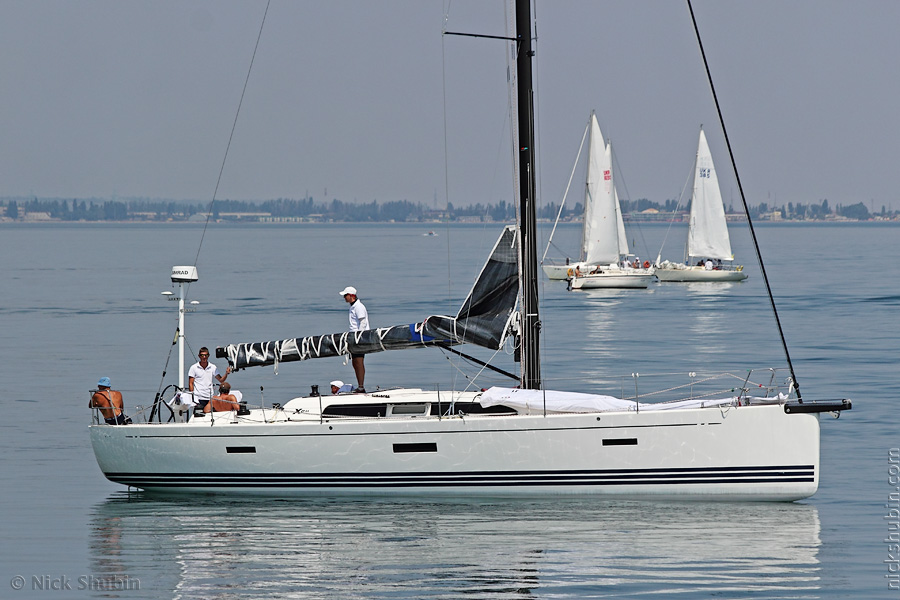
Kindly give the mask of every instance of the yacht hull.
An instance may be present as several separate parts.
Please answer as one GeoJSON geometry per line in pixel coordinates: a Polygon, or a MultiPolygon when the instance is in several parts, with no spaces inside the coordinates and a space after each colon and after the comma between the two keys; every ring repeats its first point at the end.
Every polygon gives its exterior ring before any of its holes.
{"type": "Polygon", "coordinates": [[[110,481],[154,492],[293,496],[350,495],[535,496],[581,494],[627,498],[793,501],[815,494],[819,479],[819,423],[816,414],[785,414],[783,405],[771,405],[642,412],[567,414],[360,419],[347,418],[286,422],[244,422],[232,416],[209,423],[138,424],[123,426],[91,425],[91,441],[101,470],[110,481]]]}
{"type": "Polygon", "coordinates": [[[657,267],[655,273],[660,282],[724,282],[743,281],[748,277],[743,271],[722,269],[718,270],[708,270],[704,267],[694,266],[690,266],[682,269],[669,269],[662,267],[657,267]]]}
{"type": "Polygon", "coordinates": [[[590,274],[570,279],[570,289],[596,289],[609,288],[646,289],[653,280],[654,276],[653,272],[638,273],[640,272],[603,272],[605,273],[590,274]]]}
{"type": "Polygon", "coordinates": [[[541,265],[543,271],[549,280],[566,280],[574,274],[574,268],[579,265],[582,270],[589,268],[589,266],[584,263],[560,264],[551,264],[545,263],[541,265]]]}
{"type": "Polygon", "coordinates": [[[543,264],[542,269],[549,280],[564,280],[568,278],[568,270],[572,268],[567,265],[553,265],[543,264]]]}

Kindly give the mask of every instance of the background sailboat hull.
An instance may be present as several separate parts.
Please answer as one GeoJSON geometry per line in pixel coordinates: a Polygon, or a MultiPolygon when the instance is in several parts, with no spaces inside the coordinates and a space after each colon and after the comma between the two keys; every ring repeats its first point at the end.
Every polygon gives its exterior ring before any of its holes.
{"type": "Polygon", "coordinates": [[[297,422],[247,423],[224,417],[214,423],[139,424],[124,426],[92,425],[89,433],[100,468],[109,480],[154,492],[295,496],[348,495],[537,496],[578,494],[647,499],[795,501],[816,493],[819,479],[819,422],[816,414],[786,414],[781,405],[771,405],[646,412],[494,416],[470,415],[446,418],[316,419],[297,422]]]}
{"type": "Polygon", "coordinates": [[[623,272],[605,272],[603,273],[585,275],[571,280],[570,285],[571,289],[646,289],[652,282],[655,275],[651,272],[645,273],[633,272],[635,273],[623,272]]]}
{"type": "Polygon", "coordinates": [[[569,277],[568,272],[569,270],[574,268],[575,265],[565,265],[543,264],[542,269],[549,280],[564,280],[569,277]]]}
{"type": "Polygon", "coordinates": [[[719,270],[706,270],[705,267],[693,266],[689,266],[682,269],[669,269],[662,267],[657,267],[655,273],[660,282],[706,282],[743,281],[749,276],[742,271],[721,269],[719,270]]]}

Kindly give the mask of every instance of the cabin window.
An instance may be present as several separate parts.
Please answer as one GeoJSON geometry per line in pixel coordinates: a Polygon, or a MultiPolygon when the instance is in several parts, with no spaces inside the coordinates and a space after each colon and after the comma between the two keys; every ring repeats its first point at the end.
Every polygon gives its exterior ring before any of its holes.
{"type": "Polygon", "coordinates": [[[602,446],[614,446],[637,445],[637,438],[616,438],[614,439],[602,439],[602,446]]]}
{"type": "Polygon", "coordinates": [[[336,417],[340,416],[349,417],[382,417],[386,415],[387,411],[387,404],[348,404],[346,405],[333,405],[325,407],[323,416],[327,417],[331,416],[336,417]]]}
{"type": "Polygon", "coordinates": [[[435,442],[426,442],[424,443],[397,443],[393,444],[393,453],[424,453],[437,452],[437,446],[435,442]]]}
{"type": "Polygon", "coordinates": [[[396,404],[388,405],[391,415],[395,416],[399,415],[408,416],[424,416],[430,414],[430,404],[426,403],[410,403],[408,404],[396,404]]]}

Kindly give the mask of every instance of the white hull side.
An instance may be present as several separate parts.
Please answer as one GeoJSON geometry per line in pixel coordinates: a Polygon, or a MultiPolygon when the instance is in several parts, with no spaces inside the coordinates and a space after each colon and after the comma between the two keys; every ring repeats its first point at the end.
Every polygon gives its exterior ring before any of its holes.
{"type": "Polygon", "coordinates": [[[719,409],[709,408],[637,413],[628,412],[534,416],[478,416],[402,419],[334,419],[272,423],[233,423],[223,418],[215,423],[141,424],[122,426],[92,425],[89,431],[100,469],[112,481],[157,492],[243,494],[289,496],[330,495],[458,495],[521,496],[579,494],[629,498],[790,501],[807,497],[816,492],[819,478],[819,424],[816,414],[785,414],[780,404],[719,409]]]}
{"type": "Polygon", "coordinates": [[[583,271],[588,266],[584,263],[574,263],[569,265],[543,264],[542,268],[546,276],[551,280],[565,280],[570,277],[569,272],[571,269],[574,273],[574,267],[579,265],[583,271]]]}
{"type": "Polygon", "coordinates": [[[643,289],[647,288],[654,278],[654,273],[650,272],[635,272],[631,273],[627,272],[606,272],[602,273],[587,275],[570,279],[570,289],[626,288],[637,289],[643,289]]]}
{"type": "Polygon", "coordinates": [[[542,268],[546,276],[551,280],[565,280],[568,276],[568,271],[571,267],[568,265],[553,265],[543,264],[542,268]]]}
{"type": "Polygon", "coordinates": [[[694,266],[690,266],[683,269],[669,269],[662,267],[657,267],[655,273],[660,282],[726,282],[743,281],[748,277],[743,271],[719,269],[708,270],[704,267],[694,266]]]}

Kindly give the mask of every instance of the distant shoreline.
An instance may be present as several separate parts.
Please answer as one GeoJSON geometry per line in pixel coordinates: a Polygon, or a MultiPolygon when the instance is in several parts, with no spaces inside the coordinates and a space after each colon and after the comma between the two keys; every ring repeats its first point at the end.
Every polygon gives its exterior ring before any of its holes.
{"type": "MultiPolygon", "coordinates": [[[[408,222],[388,221],[288,221],[210,220],[208,225],[225,226],[282,226],[301,227],[358,225],[385,225],[427,229],[437,229],[449,226],[509,226],[513,222],[495,221],[408,222]]],[[[2,218],[0,225],[6,227],[43,225],[66,226],[135,225],[191,227],[206,226],[206,221],[173,220],[169,221],[141,220],[137,219],[121,220],[72,221],[57,219],[14,220],[2,218]]],[[[753,220],[754,226],[774,226],[793,225],[816,226],[877,225],[900,225],[900,219],[881,219],[859,220],[837,219],[821,220],[758,220],[753,220]]],[[[668,226],[672,224],[679,226],[686,226],[688,221],[676,221],[672,222],[659,220],[626,219],[626,223],[642,226],[668,226]]],[[[560,221],[560,225],[582,225],[580,220],[560,221]]],[[[739,220],[733,219],[728,221],[730,225],[747,224],[747,218],[739,220]]],[[[553,221],[541,219],[537,221],[543,225],[552,225],[553,221]]]]}

